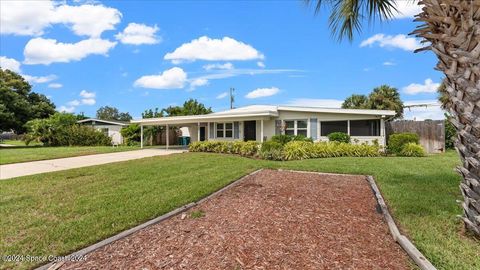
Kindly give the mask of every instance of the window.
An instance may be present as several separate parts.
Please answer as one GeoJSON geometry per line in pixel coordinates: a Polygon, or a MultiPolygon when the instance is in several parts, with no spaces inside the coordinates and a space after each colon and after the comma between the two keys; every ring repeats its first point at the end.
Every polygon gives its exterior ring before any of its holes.
{"type": "Polygon", "coordinates": [[[328,134],[335,132],[342,132],[347,133],[348,131],[347,124],[348,126],[347,121],[330,121],[326,122],[321,122],[321,136],[328,136],[328,134]]]}
{"type": "Polygon", "coordinates": [[[307,127],[308,125],[307,120],[297,120],[297,131],[296,135],[302,135],[306,137],[307,137],[307,127]]]}
{"type": "Polygon", "coordinates": [[[217,123],[216,126],[216,137],[219,138],[232,138],[233,136],[233,123],[217,123]]]}
{"type": "Polygon", "coordinates": [[[295,135],[295,121],[285,121],[285,134],[288,135],[293,135],[291,136],[295,135]]]}
{"type": "Polygon", "coordinates": [[[228,138],[232,138],[233,136],[233,123],[226,123],[225,126],[225,137],[228,138]]]}
{"type": "Polygon", "coordinates": [[[285,134],[288,135],[302,135],[306,137],[307,135],[308,125],[308,121],[306,120],[289,120],[285,121],[285,134]]]}
{"type": "Polygon", "coordinates": [[[380,136],[380,120],[356,120],[352,121],[351,119],[350,124],[350,135],[353,136],[380,136]]]}
{"type": "Polygon", "coordinates": [[[224,124],[222,123],[217,123],[216,126],[216,134],[217,132],[216,136],[217,138],[221,138],[224,137],[224,124]]]}

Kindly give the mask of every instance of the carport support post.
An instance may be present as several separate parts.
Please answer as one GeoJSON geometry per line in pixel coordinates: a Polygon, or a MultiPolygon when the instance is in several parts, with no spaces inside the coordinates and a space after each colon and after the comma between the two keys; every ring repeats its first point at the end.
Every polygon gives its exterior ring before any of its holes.
{"type": "Polygon", "coordinates": [[[170,126],[166,125],[166,149],[170,148],[169,147],[169,127],[170,126]]]}
{"type": "Polygon", "coordinates": [[[141,148],[143,148],[143,125],[140,125],[141,133],[141,137],[140,135],[141,139],[141,148]]]}
{"type": "Polygon", "coordinates": [[[264,122],[262,118],[261,120],[261,140],[262,144],[264,140],[264,122]]]}

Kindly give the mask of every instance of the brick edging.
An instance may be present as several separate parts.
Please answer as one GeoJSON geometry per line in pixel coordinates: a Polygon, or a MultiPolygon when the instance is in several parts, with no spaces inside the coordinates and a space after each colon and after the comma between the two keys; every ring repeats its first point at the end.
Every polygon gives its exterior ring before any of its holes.
{"type": "Polygon", "coordinates": [[[373,192],[380,207],[385,220],[389,228],[391,234],[393,238],[406,252],[413,261],[417,264],[420,269],[425,270],[437,270],[431,263],[415,246],[407,237],[401,234],[393,218],[390,214],[387,206],[377,186],[373,177],[369,175],[366,178],[371,187],[373,192]]]}

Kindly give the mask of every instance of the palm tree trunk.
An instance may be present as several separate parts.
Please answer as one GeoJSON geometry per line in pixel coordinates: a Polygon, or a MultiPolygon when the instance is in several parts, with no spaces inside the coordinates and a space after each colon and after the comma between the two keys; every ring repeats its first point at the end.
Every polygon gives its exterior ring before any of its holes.
{"type": "Polygon", "coordinates": [[[424,23],[412,33],[424,39],[429,45],[416,51],[431,50],[436,54],[439,60],[436,68],[444,72],[446,77],[444,81],[449,99],[448,109],[452,116],[451,121],[458,131],[455,145],[462,160],[462,166],[456,169],[463,177],[460,188],[464,198],[463,206],[464,214],[462,218],[467,229],[480,237],[480,65],[480,0],[423,0],[418,4],[424,4],[423,11],[418,15],[416,20],[424,23]]]}

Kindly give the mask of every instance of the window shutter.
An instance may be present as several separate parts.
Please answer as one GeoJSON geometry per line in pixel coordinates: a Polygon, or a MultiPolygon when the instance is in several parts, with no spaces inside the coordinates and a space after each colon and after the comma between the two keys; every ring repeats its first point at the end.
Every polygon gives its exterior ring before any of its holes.
{"type": "Polygon", "coordinates": [[[214,139],[215,138],[214,135],[214,123],[212,123],[214,122],[210,123],[209,130],[209,137],[210,139],[214,139]]]}
{"type": "Polygon", "coordinates": [[[317,136],[317,130],[318,126],[317,128],[318,123],[316,118],[311,118],[310,121],[310,136],[314,141],[318,139],[317,136]]]}
{"type": "Polygon", "coordinates": [[[235,122],[233,123],[234,135],[234,139],[239,139],[239,122],[235,122]]]}
{"type": "Polygon", "coordinates": [[[275,120],[275,135],[281,135],[281,132],[282,120],[275,120]]]}

